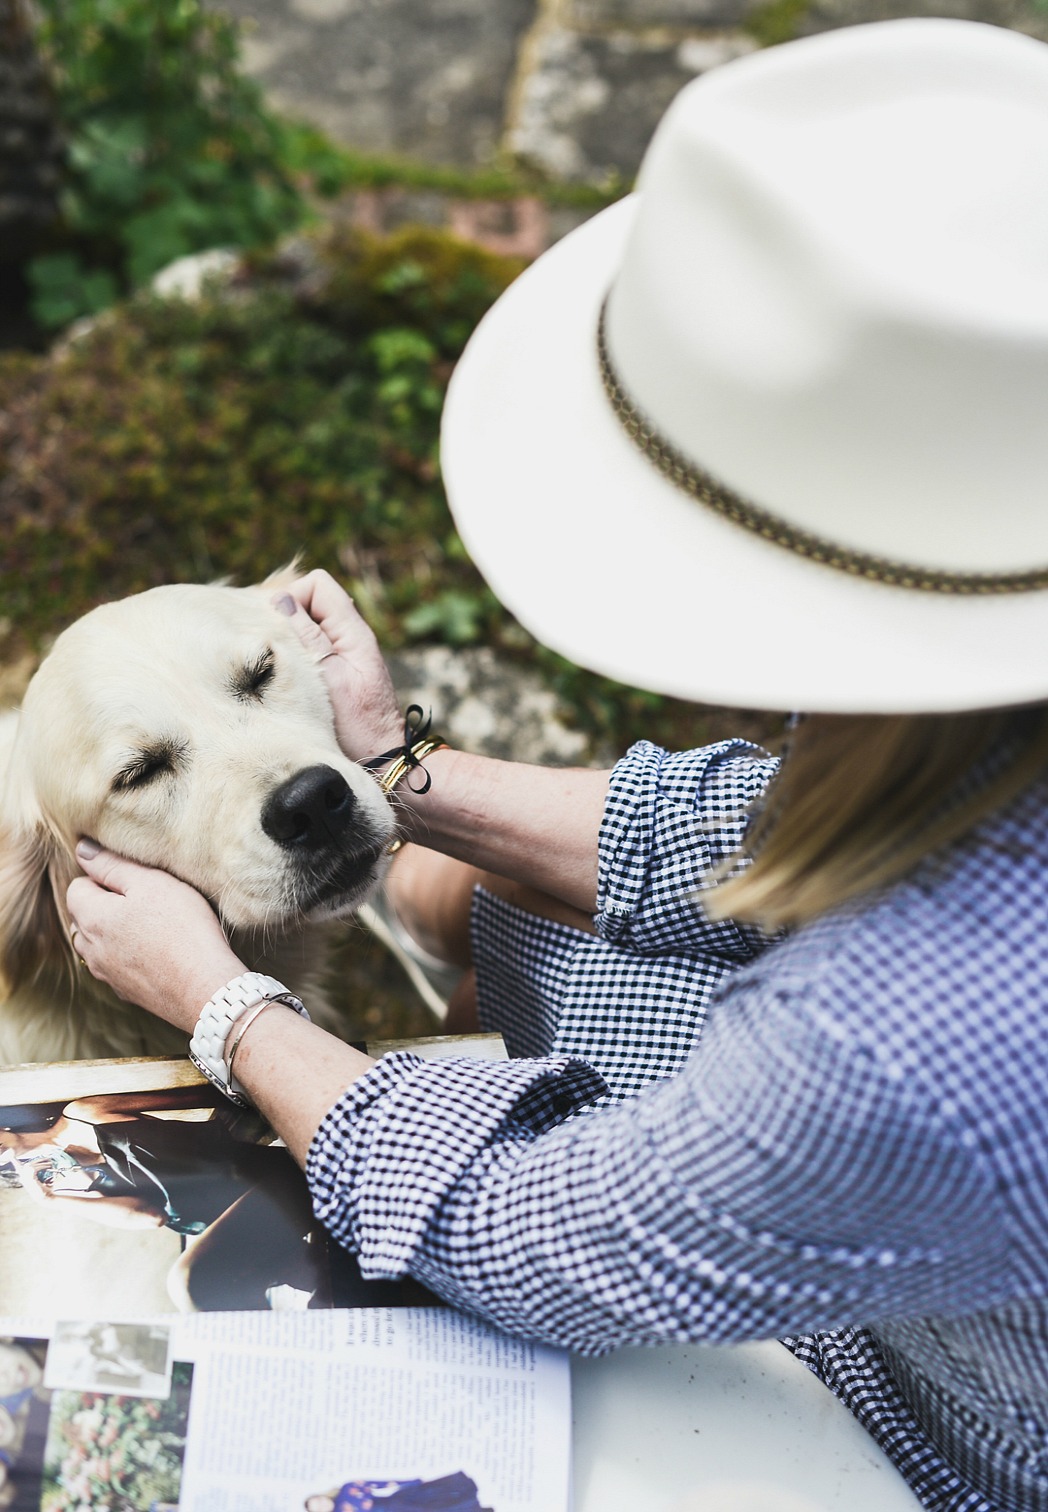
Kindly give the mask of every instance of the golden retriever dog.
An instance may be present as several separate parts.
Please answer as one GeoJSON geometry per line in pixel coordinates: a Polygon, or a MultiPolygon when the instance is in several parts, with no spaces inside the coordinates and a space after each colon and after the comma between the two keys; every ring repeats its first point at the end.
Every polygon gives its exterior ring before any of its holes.
{"type": "Polygon", "coordinates": [[[161,587],[94,609],[61,634],[29,684],[21,709],[0,715],[0,976],[0,1063],[185,1052],[184,1036],[118,999],[79,965],[70,941],[64,894],[78,870],[73,847],[83,834],[136,861],[163,868],[191,884],[211,900],[248,968],[269,972],[305,997],[313,1019],[337,1028],[315,985],[331,921],[353,913],[381,877],[395,824],[391,807],[371,775],[340,752],[322,674],[291,624],[269,601],[294,576],[291,568],[256,587],[181,585],[161,587]]]}

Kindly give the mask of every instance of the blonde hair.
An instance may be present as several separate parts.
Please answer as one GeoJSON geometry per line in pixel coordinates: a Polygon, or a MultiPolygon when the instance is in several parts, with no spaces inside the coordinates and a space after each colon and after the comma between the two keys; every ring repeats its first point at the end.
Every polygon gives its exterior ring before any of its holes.
{"type": "Polygon", "coordinates": [[[802,719],[786,740],[781,768],[745,840],[744,855],[754,857],[748,868],[733,867],[724,881],[703,896],[704,908],[713,919],[734,918],[771,930],[800,925],[844,901],[899,879],[923,858],[950,843],[1022,790],[1048,763],[1048,704],[1029,707],[942,715],[812,715],[802,719]],[[968,793],[963,784],[975,764],[998,746],[1003,754],[1003,766],[968,793]]]}

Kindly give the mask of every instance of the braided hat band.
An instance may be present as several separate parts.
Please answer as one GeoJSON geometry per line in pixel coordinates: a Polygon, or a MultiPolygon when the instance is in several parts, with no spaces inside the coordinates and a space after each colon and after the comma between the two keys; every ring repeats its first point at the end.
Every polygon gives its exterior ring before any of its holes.
{"type": "Polygon", "coordinates": [[[935,570],[853,550],[795,526],[737,494],[693,463],[657,430],[629,397],[611,360],[606,339],[607,295],[601,307],[597,331],[597,352],[602,383],[610,405],[630,439],[667,480],[716,513],[760,537],[808,559],[861,578],[893,586],[953,595],[999,595],[1048,588],[1048,566],[1024,572],[998,574],[962,573],[935,570]]]}

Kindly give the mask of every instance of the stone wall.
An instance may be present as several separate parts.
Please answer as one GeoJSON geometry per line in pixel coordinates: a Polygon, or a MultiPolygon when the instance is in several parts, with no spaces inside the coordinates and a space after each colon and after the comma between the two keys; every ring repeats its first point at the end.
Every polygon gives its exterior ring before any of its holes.
{"type": "Polygon", "coordinates": [[[674,95],[690,78],[757,47],[845,25],[915,15],[960,17],[1011,27],[1048,40],[1048,5],[1034,0],[539,0],[533,25],[519,44],[517,73],[509,96],[504,146],[510,155],[562,181],[602,184],[633,178],[653,129],[674,95]]]}
{"type": "Polygon", "coordinates": [[[509,159],[533,164],[558,181],[617,186],[632,180],[655,125],[678,90],[694,76],[755,48],[825,29],[877,19],[919,14],[957,16],[1013,27],[1048,40],[1048,0],[206,0],[243,24],[243,62],[277,107],[321,125],[337,140],[359,150],[471,167],[509,159]]]}

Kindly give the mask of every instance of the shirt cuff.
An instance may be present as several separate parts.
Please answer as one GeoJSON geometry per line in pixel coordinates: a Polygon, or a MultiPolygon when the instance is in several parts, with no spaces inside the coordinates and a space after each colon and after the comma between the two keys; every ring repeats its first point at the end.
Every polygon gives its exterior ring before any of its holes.
{"type": "Polygon", "coordinates": [[[568,1056],[491,1063],[463,1057],[427,1061],[407,1051],[388,1053],[341,1097],[320,1124],[307,1156],[306,1172],[317,1218],[341,1244],[358,1255],[362,1274],[369,1278],[404,1276],[441,1203],[470,1165],[490,1144],[508,1142],[528,1143],[607,1091],[603,1078],[584,1061],[568,1056]]]}
{"type": "Polygon", "coordinates": [[[763,794],[777,766],[775,760],[746,741],[731,740],[686,752],[670,753],[646,741],[636,743],[612,771],[599,838],[597,899],[594,920],[596,932],[608,942],[641,954],[698,951],[733,962],[748,960],[768,942],[760,932],[726,921],[710,922],[701,908],[701,895],[717,879],[721,864],[738,854],[753,803],[763,794]]]}

